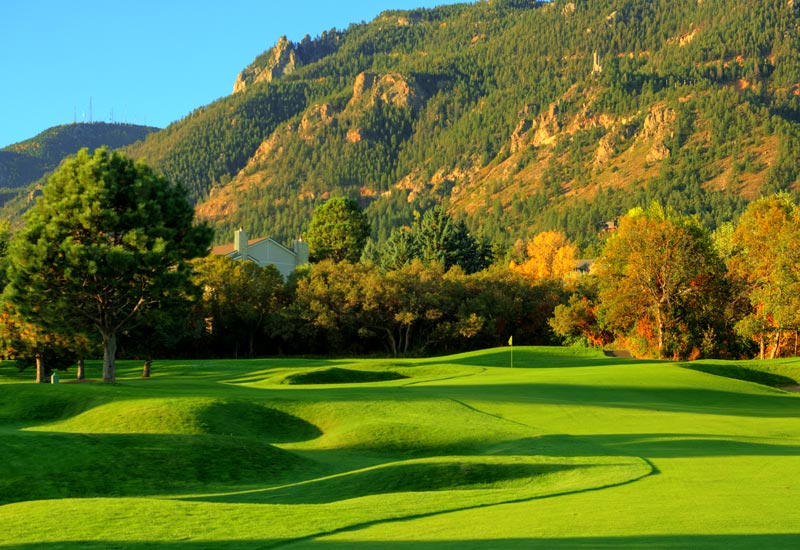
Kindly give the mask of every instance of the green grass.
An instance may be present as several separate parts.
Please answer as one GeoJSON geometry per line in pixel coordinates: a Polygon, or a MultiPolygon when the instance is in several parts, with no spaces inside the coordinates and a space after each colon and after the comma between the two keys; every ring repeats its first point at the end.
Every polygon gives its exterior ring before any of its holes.
{"type": "Polygon", "coordinates": [[[706,360],[682,364],[684,367],[715,375],[753,382],[773,387],[793,386],[800,384],[800,359],[780,359],[765,361],[730,361],[706,360]]]}
{"type": "MultiPolygon", "coordinates": [[[[796,509],[800,493],[800,397],[762,384],[730,378],[731,373],[767,383],[776,379],[748,373],[756,371],[795,379],[798,362],[696,362],[706,373],[669,363],[608,358],[592,350],[515,347],[513,370],[508,348],[430,359],[195,361],[156,361],[151,380],[140,379],[140,363],[120,362],[118,383],[35,385],[9,365],[0,363],[0,548],[199,548],[438,549],[459,548],[800,548],[796,509]]],[[[88,378],[99,379],[99,364],[90,363],[88,378]]]]}

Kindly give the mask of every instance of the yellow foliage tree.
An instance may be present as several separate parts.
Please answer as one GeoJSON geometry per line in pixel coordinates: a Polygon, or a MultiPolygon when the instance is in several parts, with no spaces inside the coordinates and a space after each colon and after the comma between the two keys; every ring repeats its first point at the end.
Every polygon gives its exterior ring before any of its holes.
{"type": "Polygon", "coordinates": [[[559,231],[546,231],[535,236],[526,245],[527,259],[520,264],[512,261],[510,265],[511,269],[532,279],[537,280],[552,278],[564,278],[575,270],[577,247],[569,241],[566,235],[559,231]]]}

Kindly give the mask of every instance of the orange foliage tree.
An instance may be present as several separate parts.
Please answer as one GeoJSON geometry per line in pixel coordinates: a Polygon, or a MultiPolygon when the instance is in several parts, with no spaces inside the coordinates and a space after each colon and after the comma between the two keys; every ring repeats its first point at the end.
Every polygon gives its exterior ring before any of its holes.
{"type": "Polygon", "coordinates": [[[785,333],[797,335],[800,324],[800,209],[788,194],[783,193],[753,201],[742,216],[732,236],[732,251],[727,263],[731,275],[744,282],[744,286],[751,308],[747,315],[737,325],[737,332],[759,343],[761,358],[765,356],[766,338],[772,336],[771,353],[772,358],[779,356],[785,333]]]}
{"type": "Polygon", "coordinates": [[[550,278],[564,278],[575,270],[576,262],[577,247],[569,241],[564,233],[557,231],[548,231],[535,235],[526,245],[527,259],[520,264],[512,261],[510,265],[511,269],[534,280],[538,280],[550,278]]]}
{"type": "Polygon", "coordinates": [[[722,267],[705,230],[692,219],[678,216],[666,211],[658,205],[653,205],[648,210],[634,209],[621,219],[618,230],[608,241],[597,263],[600,291],[600,315],[605,325],[619,334],[636,334],[637,327],[652,326],[652,333],[637,335],[647,339],[660,357],[687,353],[695,343],[686,341],[695,332],[699,333],[713,323],[714,307],[709,304],[721,295],[715,287],[721,279],[722,267]]]}

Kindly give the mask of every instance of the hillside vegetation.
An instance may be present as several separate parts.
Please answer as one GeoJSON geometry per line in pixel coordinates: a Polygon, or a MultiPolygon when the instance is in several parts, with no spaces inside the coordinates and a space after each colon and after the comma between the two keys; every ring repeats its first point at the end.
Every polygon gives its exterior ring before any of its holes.
{"type": "Polygon", "coordinates": [[[200,213],[218,225],[218,240],[230,239],[230,230],[239,226],[286,241],[304,232],[314,206],[335,194],[357,198],[368,211],[376,238],[385,239],[394,226],[411,223],[414,213],[439,202],[495,243],[508,245],[542,230],[559,228],[588,253],[596,249],[600,225],[654,199],[685,214],[696,214],[712,228],[739,215],[748,200],[780,190],[797,191],[800,143],[800,10],[795,2],[712,0],[685,2],[631,0],[555,1],[498,0],[428,9],[386,12],[373,21],[293,43],[283,38],[239,74],[233,95],[204,107],[128,150],[190,186],[200,213]]]}
{"type": "MultiPolygon", "coordinates": [[[[288,360],[156,362],[151,380],[139,379],[139,363],[120,362],[119,384],[29,384],[6,362],[0,365],[0,519],[5,527],[0,548],[275,548],[460,548],[796,548],[800,537],[794,508],[800,434],[798,397],[780,390],[681,368],[678,364],[612,358],[591,350],[517,347],[511,369],[509,350],[499,348],[454,356],[413,360],[288,360]]],[[[703,365],[741,369],[760,368],[798,379],[797,363],[781,359],[760,364],[717,361],[703,365]]],[[[89,363],[88,379],[100,377],[100,364],[89,363]]]]}
{"type": "Polygon", "coordinates": [[[18,194],[21,188],[26,188],[56,168],[63,158],[76,152],[85,147],[93,150],[104,145],[113,148],[121,148],[143,139],[159,128],[129,124],[113,124],[98,122],[63,125],[50,128],[30,139],[0,149],[0,205],[10,198],[18,194]]]}

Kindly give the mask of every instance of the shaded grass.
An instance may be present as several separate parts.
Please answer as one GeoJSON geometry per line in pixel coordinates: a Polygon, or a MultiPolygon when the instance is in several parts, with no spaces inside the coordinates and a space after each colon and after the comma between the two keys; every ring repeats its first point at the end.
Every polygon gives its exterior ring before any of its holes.
{"type": "Polygon", "coordinates": [[[309,371],[289,375],[282,382],[286,384],[293,385],[365,383],[372,382],[379,382],[406,379],[409,377],[393,371],[369,371],[348,369],[336,367],[309,371]]]}
{"type": "Polygon", "coordinates": [[[0,482],[0,502],[61,498],[157,495],[206,487],[280,480],[322,470],[309,460],[257,440],[226,436],[208,435],[201,438],[187,435],[58,434],[3,435],[0,439],[0,453],[4,460],[0,482]]]}
{"type": "Polygon", "coordinates": [[[640,460],[620,457],[611,459],[598,457],[584,458],[558,458],[535,456],[452,456],[438,457],[385,464],[305,482],[265,490],[201,497],[195,500],[219,502],[254,502],[280,504],[322,504],[370,496],[400,493],[424,493],[440,491],[471,491],[470,495],[460,494],[460,502],[483,502],[486,495],[479,495],[479,490],[494,490],[492,500],[500,501],[524,498],[525,491],[540,495],[548,490],[556,493],[564,490],[563,480],[570,479],[569,491],[592,489],[614,478],[613,483],[628,481],[650,473],[650,466],[640,460]]]}

